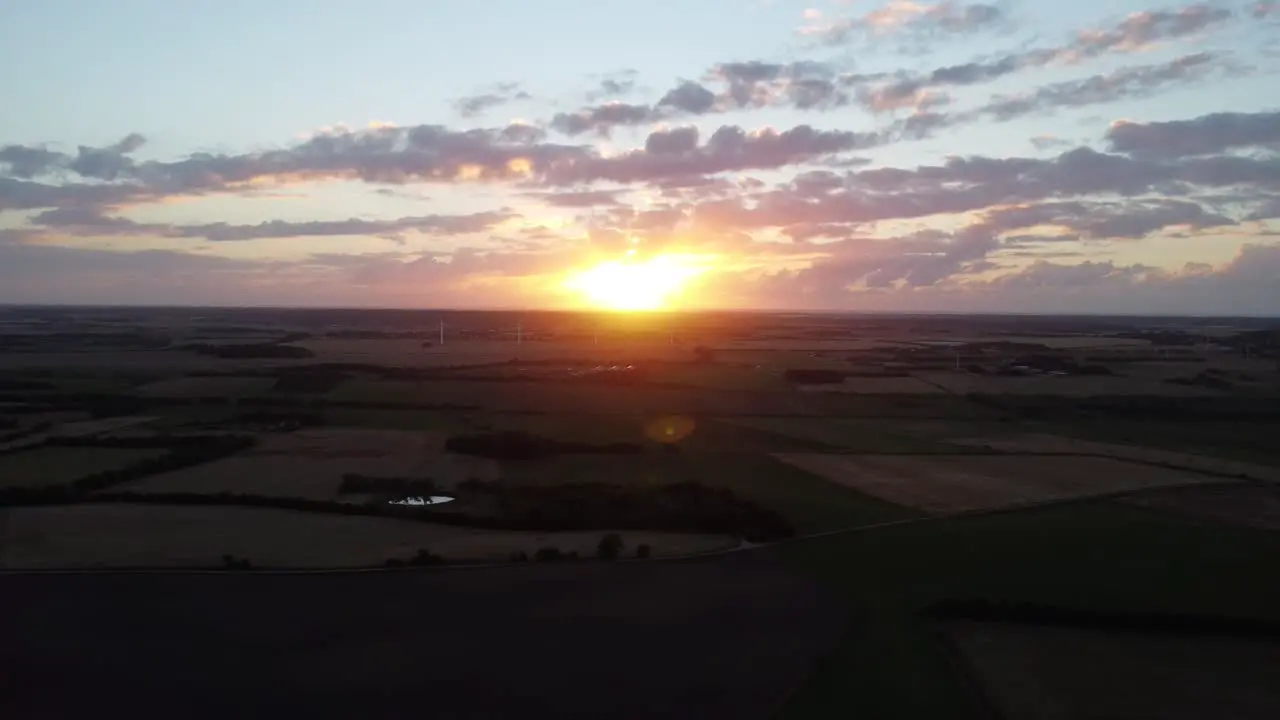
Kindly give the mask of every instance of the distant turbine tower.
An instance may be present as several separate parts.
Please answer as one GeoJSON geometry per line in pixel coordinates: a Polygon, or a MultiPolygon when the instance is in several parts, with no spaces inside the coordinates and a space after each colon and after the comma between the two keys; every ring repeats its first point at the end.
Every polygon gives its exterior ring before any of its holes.
{"type": "Polygon", "coordinates": [[[439,345],[443,346],[445,343],[444,326],[444,322],[442,317],[439,322],[439,345]]]}

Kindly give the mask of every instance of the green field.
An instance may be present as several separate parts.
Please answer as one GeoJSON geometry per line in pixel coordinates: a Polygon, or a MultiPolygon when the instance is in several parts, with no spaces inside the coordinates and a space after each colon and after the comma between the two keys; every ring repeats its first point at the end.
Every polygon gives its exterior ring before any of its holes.
{"type": "Polygon", "coordinates": [[[915,511],[887,503],[826,481],[766,455],[745,453],[691,453],[681,454],[647,453],[634,456],[598,455],[562,455],[544,460],[503,463],[503,482],[553,485],[565,483],[592,482],[645,485],[690,482],[729,488],[742,497],[782,513],[802,534],[920,516],[915,511]]]}
{"type": "Polygon", "coordinates": [[[1274,439],[1280,436],[1280,423],[1263,421],[1232,421],[1164,422],[1156,420],[1127,420],[1107,418],[1083,424],[1064,424],[1049,431],[1084,439],[1144,446],[1180,452],[1208,455],[1225,459],[1280,466],[1280,447],[1274,439]]]}
{"type": "Polygon", "coordinates": [[[782,716],[789,718],[863,717],[924,718],[985,718],[963,680],[953,671],[938,634],[919,612],[943,599],[977,599],[1031,603],[1080,610],[1208,615],[1280,621],[1280,580],[1266,559],[1280,557],[1280,534],[1218,526],[1195,526],[1152,513],[1098,501],[1004,514],[937,520],[799,542],[780,548],[789,564],[813,575],[848,601],[852,627],[837,652],[821,660],[814,674],[790,700],[782,716]]]}
{"type": "Polygon", "coordinates": [[[92,474],[123,468],[141,461],[161,456],[165,451],[161,449],[143,448],[63,447],[42,447],[0,456],[0,488],[33,487],[45,487],[66,484],[92,474]]]}

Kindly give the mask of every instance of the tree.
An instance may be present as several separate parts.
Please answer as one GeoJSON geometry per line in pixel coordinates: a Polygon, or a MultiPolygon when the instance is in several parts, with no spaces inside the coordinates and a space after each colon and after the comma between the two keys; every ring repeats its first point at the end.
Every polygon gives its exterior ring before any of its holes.
{"type": "Polygon", "coordinates": [[[639,559],[648,559],[651,555],[651,547],[647,544],[642,544],[637,546],[635,556],[639,559]]]}
{"type": "Polygon", "coordinates": [[[560,550],[554,547],[544,547],[536,551],[534,555],[534,560],[541,562],[552,562],[561,560],[563,556],[560,550]]]}
{"type": "Polygon", "coordinates": [[[614,560],[618,558],[623,546],[623,540],[618,534],[614,533],[604,534],[600,540],[597,547],[597,556],[603,560],[614,560]]]}

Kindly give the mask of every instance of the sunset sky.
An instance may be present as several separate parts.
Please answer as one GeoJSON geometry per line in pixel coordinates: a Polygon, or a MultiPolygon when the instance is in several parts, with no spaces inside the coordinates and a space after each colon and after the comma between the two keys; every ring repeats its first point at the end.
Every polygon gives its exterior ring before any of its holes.
{"type": "Polygon", "coordinates": [[[992,1],[819,0],[360,0],[9,0],[0,9],[0,292],[2,303],[214,304],[346,307],[630,307],[1102,313],[1280,314],[1280,3],[1238,0],[1166,6],[1152,0],[992,1]]]}

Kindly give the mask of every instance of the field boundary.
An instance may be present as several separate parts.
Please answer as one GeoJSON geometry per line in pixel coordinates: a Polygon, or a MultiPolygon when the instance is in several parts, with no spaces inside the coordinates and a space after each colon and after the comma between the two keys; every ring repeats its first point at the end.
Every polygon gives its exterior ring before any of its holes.
{"type": "MultiPolygon", "coordinates": [[[[1239,486],[1247,483],[1239,480],[1216,483],[1190,482],[1154,487],[1111,491],[1067,498],[1019,503],[1000,507],[962,511],[838,528],[774,541],[755,543],[743,540],[735,547],[678,555],[648,558],[622,558],[606,562],[613,564],[694,561],[737,553],[771,549],[781,546],[896,527],[1013,513],[1050,507],[1094,502],[1185,487],[1239,486]]],[[[235,570],[187,567],[171,568],[61,568],[0,569],[0,576],[98,574],[143,575],[156,574],[193,575],[307,575],[456,570],[533,567],[605,562],[587,558],[581,560],[540,563],[534,562],[451,563],[422,566],[388,567],[384,566],[316,568],[255,568],[251,570],[235,570]]]]}

